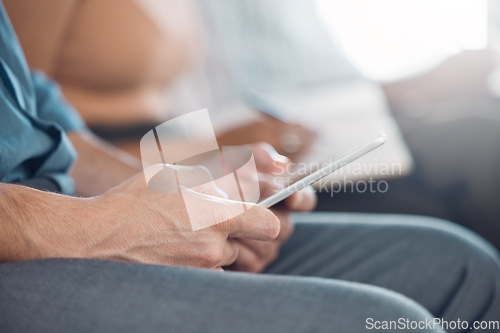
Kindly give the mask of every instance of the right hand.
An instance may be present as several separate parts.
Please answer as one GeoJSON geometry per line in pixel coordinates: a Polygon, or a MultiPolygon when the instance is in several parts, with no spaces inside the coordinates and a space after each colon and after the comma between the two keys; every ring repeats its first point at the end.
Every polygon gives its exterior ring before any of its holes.
{"type": "MultiPolygon", "coordinates": [[[[90,232],[84,257],[120,260],[144,263],[218,269],[234,262],[238,255],[238,249],[234,240],[239,238],[261,240],[273,240],[280,232],[280,223],[277,217],[267,209],[255,205],[244,213],[224,222],[196,231],[192,231],[181,193],[156,193],[147,188],[143,174],[141,173],[113,188],[101,196],[91,199],[97,209],[94,213],[96,218],[101,217],[100,223],[95,223],[86,229],[90,232]]],[[[217,218],[222,217],[239,203],[221,198],[195,193],[199,196],[200,207],[204,207],[203,214],[217,218]]]]}
{"type": "MultiPolygon", "coordinates": [[[[248,239],[237,240],[239,247],[239,255],[235,262],[228,269],[240,271],[256,273],[261,272],[278,257],[281,246],[291,237],[294,227],[289,214],[294,211],[309,211],[315,208],[317,198],[314,192],[309,186],[307,188],[295,193],[271,209],[275,215],[279,218],[281,226],[279,235],[273,241],[264,241],[248,239]]],[[[255,157],[256,166],[259,173],[259,177],[261,197],[266,197],[274,193],[277,189],[276,185],[273,181],[277,177],[284,176],[283,172],[289,163],[289,159],[279,155],[269,144],[262,143],[249,146],[255,157]]]]}

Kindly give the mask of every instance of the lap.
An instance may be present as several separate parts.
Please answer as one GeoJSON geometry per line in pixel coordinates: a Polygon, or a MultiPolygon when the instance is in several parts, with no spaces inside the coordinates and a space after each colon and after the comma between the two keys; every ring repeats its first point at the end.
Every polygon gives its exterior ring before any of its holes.
{"type": "Polygon", "coordinates": [[[488,317],[500,310],[500,274],[498,252],[481,238],[461,227],[438,219],[399,215],[336,213],[296,214],[296,231],[290,240],[281,250],[279,259],[268,268],[267,273],[311,276],[355,282],[382,287],[395,291],[415,300],[437,316],[444,316],[451,320],[462,318],[472,319],[479,316],[479,309],[487,309],[480,316],[488,317]],[[490,304],[493,298],[495,304],[490,304]]]}
{"type": "MultiPolygon", "coordinates": [[[[299,216],[296,232],[282,250],[282,256],[262,275],[92,260],[54,259],[0,264],[0,330],[18,332],[61,331],[84,332],[90,331],[105,332],[167,331],[184,332],[302,332],[321,331],[344,332],[364,332],[367,318],[378,320],[396,320],[403,317],[412,320],[425,320],[432,316],[417,301],[432,311],[447,293],[451,296],[470,282],[467,292],[475,294],[476,298],[466,300],[473,303],[461,319],[466,317],[476,302],[483,302],[481,295],[486,289],[477,286],[493,276],[483,271],[484,278],[476,277],[478,282],[471,283],[470,266],[492,270],[491,262],[495,262],[495,253],[468,232],[432,221],[427,223],[418,218],[390,216],[370,216],[351,214],[312,214],[299,216]],[[462,284],[456,279],[462,273],[462,284]]],[[[460,304],[455,302],[457,309],[461,309],[460,304]]]]}
{"type": "MultiPolygon", "coordinates": [[[[425,321],[431,317],[428,312],[408,298],[387,290],[351,282],[330,280],[321,278],[266,275],[210,271],[206,270],[90,260],[60,259],[0,264],[0,330],[12,332],[66,331],[77,332],[128,332],[147,331],[202,332],[363,332],[368,318],[376,318],[380,320],[395,320],[402,318],[425,321]]],[[[431,330],[423,332],[441,332],[431,330]]]]}

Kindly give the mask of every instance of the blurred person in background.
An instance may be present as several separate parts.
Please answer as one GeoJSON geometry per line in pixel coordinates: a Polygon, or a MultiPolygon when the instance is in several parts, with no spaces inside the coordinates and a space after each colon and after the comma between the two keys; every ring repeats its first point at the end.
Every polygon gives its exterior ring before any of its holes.
{"type": "MultiPolygon", "coordinates": [[[[138,140],[150,128],[175,114],[208,106],[220,121],[216,123],[220,144],[239,144],[261,141],[268,141],[279,151],[293,157],[299,156],[313,141],[314,135],[312,131],[296,123],[289,123],[255,112],[241,96],[248,90],[270,92],[275,88],[308,87],[331,81],[341,82],[360,75],[322,29],[311,1],[238,1],[227,3],[223,1],[196,2],[202,8],[201,13],[188,1],[95,2],[91,1],[45,2],[5,0],[31,67],[42,69],[61,84],[64,94],[77,108],[91,128],[104,138],[138,156],[138,140]],[[299,143],[295,151],[287,150],[282,138],[292,132],[299,143]]],[[[485,96],[486,76],[493,67],[487,52],[467,52],[446,61],[434,71],[414,78],[382,86],[416,162],[416,168],[411,176],[390,181],[390,192],[382,194],[337,193],[332,201],[329,194],[320,195],[319,210],[328,210],[406,213],[429,215],[454,220],[478,232],[500,247],[500,208],[496,202],[500,192],[495,172],[500,162],[500,153],[496,147],[500,133],[495,101],[485,96]]]]}

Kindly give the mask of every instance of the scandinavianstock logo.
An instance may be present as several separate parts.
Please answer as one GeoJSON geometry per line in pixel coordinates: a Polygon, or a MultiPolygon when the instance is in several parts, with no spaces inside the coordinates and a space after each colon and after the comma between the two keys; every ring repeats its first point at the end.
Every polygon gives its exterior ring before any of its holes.
{"type": "Polygon", "coordinates": [[[219,146],[215,134],[207,109],[202,109],[172,119],[158,126],[150,131],[140,141],[141,157],[146,182],[150,190],[161,193],[181,193],[193,231],[199,230],[231,219],[243,213],[258,201],[260,194],[257,170],[252,152],[247,147],[233,146],[219,146]],[[208,206],[218,199],[234,201],[224,209],[215,214],[206,214],[208,206]]]}

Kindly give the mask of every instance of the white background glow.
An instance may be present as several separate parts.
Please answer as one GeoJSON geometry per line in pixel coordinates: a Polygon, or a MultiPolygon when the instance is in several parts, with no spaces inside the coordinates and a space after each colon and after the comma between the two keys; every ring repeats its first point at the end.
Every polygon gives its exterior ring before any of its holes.
{"type": "Polygon", "coordinates": [[[487,4],[485,0],[316,0],[317,8],[322,19],[331,34],[339,40],[346,54],[365,76],[371,79],[383,81],[396,79],[422,71],[438,63],[448,56],[465,49],[478,49],[485,48],[487,44],[487,4]]]}

